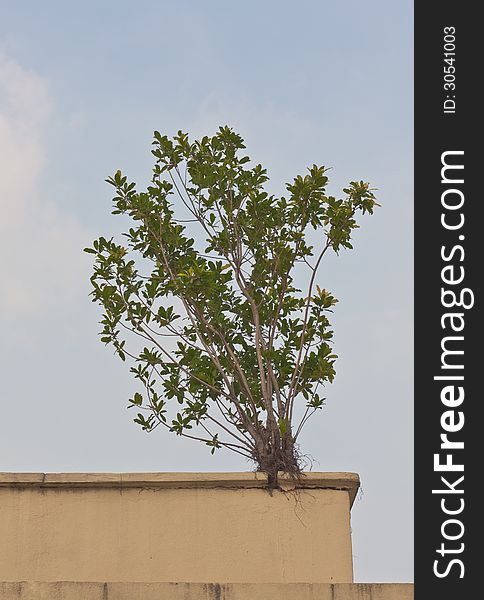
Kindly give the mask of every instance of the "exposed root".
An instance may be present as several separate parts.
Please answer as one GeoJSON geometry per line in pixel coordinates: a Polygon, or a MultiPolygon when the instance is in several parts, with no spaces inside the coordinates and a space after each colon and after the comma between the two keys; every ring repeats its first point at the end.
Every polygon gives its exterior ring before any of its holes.
{"type": "Polygon", "coordinates": [[[279,484],[278,477],[281,472],[288,475],[296,487],[300,485],[303,472],[302,468],[303,460],[291,436],[287,434],[283,440],[278,439],[278,445],[267,445],[260,453],[254,452],[253,458],[258,470],[267,474],[267,484],[269,490],[279,489],[279,484]]]}

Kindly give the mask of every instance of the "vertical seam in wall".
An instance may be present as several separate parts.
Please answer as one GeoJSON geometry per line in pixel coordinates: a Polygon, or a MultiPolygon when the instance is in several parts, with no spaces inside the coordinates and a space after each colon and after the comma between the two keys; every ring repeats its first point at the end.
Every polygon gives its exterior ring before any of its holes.
{"type": "Polygon", "coordinates": [[[103,585],[103,590],[102,599],[104,600],[108,600],[108,585],[106,581],[103,585]]]}
{"type": "Polygon", "coordinates": [[[352,504],[349,492],[348,493],[348,498],[349,502],[348,509],[348,522],[349,540],[350,556],[351,582],[354,583],[354,573],[355,569],[353,551],[353,542],[351,512],[352,504]]]}
{"type": "Polygon", "coordinates": [[[335,592],[334,584],[330,584],[331,586],[331,600],[335,600],[335,596],[334,592],[335,592]]]}

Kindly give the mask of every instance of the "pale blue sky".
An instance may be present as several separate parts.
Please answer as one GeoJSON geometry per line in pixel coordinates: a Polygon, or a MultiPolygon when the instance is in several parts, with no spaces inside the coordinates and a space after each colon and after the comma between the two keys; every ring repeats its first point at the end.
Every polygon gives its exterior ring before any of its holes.
{"type": "Polygon", "coordinates": [[[410,581],[413,577],[413,424],[412,319],[413,207],[413,19],[411,2],[247,1],[239,4],[219,1],[88,1],[82,2],[46,1],[0,2],[0,246],[3,259],[0,280],[1,370],[0,471],[169,471],[236,470],[248,467],[234,456],[218,453],[213,458],[207,449],[157,430],[152,436],[141,432],[132,422],[125,401],[135,388],[126,368],[97,340],[99,310],[88,300],[90,259],[80,251],[97,236],[120,230],[110,211],[111,192],[103,180],[119,167],[135,180],[146,182],[151,167],[150,144],[154,128],[170,134],[182,128],[196,135],[212,133],[221,124],[230,124],[245,137],[249,153],[268,167],[274,190],[313,163],[331,165],[331,192],[336,193],[349,179],[364,178],[377,187],[382,207],[356,234],[355,251],[327,261],[318,281],[340,299],[334,320],[338,359],[336,383],[326,389],[327,407],[307,428],[302,447],[318,460],[313,469],[357,471],[361,476],[364,494],[354,505],[352,519],[356,581],[410,581]]]}

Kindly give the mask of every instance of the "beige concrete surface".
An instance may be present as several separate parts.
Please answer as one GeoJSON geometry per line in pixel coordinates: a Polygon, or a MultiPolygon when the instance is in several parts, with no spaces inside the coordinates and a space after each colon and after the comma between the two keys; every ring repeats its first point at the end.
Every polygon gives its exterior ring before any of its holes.
{"type": "Polygon", "coordinates": [[[310,473],[295,491],[289,479],[284,482],[285,491],[267,492],[263,487],[265,481],[263,475],[250,473],[222,474],[171,474],[1,474],[0,479],[0,581],[145,582],[197,581],[203,583],[319,583],[352,581],[352,560],[350,526],[350,507],[358,488],[358,476],[350,473],[310,473]]]}
{"type": "Polygon", "coordinates": [[[0,582],[0,600],[413,600],[413,584],[272,584],[268,583],[256,584],[239,583],[229,584],[187,583],[134,583],[50,582],[16,582],[10,583],[0,582]]]}

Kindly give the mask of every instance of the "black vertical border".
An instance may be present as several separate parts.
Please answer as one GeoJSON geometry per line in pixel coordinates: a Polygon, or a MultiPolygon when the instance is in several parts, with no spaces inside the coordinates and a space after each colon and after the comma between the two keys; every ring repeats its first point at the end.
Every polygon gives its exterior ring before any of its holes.
{"type": "MultiPolygon", "coordinates": [[[[484,571],[484,552],[480,543],[484,513],[483,469],[479,465],[484,459],[484,432],[479,409],[484,404],[479,375],[484,371],[482,356],[482,325],[480,283],[484,269],[484,224],[483,220],[484,186],[478,184],[484,170],[481,160],[484,153],[480,148],[483,128],[481,91],[483,78],[483,28],[477,15],[477,4],[445,1],[415,3],[415,250],[415,566],[415,597],[419,600],[456,600],[479,597],[479,580],[484,571]],[[442,283],[441,270],[446,265],[441,256],[442,245],[448,250],[460,243],[464,248],[464,259],[458,251],[451,264],[464,266],[465,278],[463,284],[453,286],[457,294],[464,286],[474,291],[475,307],[464,312],[465,328],[461,333],[464,355],[456,359],[464,362],[464,370],[444,373],[464,375],[464,381],[456,384],[464,386],[465,400],[455,411],[464,412],[465,424],[461,431],[448,435],[451,439],[464,441],[465,448],[453,451],[453,462],[464,464],[464,473],[440,472],[434,471],[434,454],[441,452],[441,415],[447,409],[441,402],[440,393],[444,383],[433,378],[441,374],[441,340],[452,333],[442,328],[441,288],[453,288],[442,283]],[[463,151],[464,184],[458,186],[465,196],[463,229],[456,232],[446,231],[441,225],[441,195],[445,188],[441,181],[441,154],[446,151],[463,151]],[[449,498],[448,508],[457,508],[462,497],[465,503],[464,511],[454,517],[461,520],[465,528],[462,538],[454,541],[444,540],[441,527],[444,521],[453,517],[442,512],[441,501],[444,497],[449,498]],[[444,90],[444,31],[446,27],[455,27],[455,90],[444,90]],[[444,488],[441,475],[452,482],[464,474],[463,494],[434,495],[431,490],[444,488]],[[455,114],[445,114],[443,104],[447,97],[455,96],[455,114]],[[438,578],[434,571],[435,561],[439,560],[438,570],[445,573],[452,559],[462,560],[462,565],[454,563],[445,577],[438,578]],[[438,554],[443,542],[448,549],[457,550],[464,544],[462,552],[438,554]],[[464,234],[465,240],[456,239],[464,234]]],[[[458,535],[459,525],[447,526],[446,533],[458,535]]]]}

